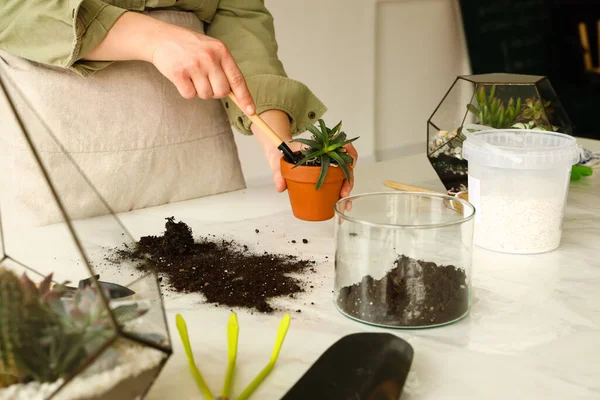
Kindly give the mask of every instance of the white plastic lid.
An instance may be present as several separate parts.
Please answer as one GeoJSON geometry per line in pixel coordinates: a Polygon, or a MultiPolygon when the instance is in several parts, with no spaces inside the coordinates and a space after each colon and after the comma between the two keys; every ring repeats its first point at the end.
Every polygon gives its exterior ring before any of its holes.
{"type": "Polygon", "coordinates": [[[469,162],[490,167],[517,169],[545,169],[568,168],[580,161],[579,148],[575,138],[565,134],[547,131],[537,130],[512,129],[502,130],[492,129],[466,134],[467,138],[463,143],[463,158],[469,162]]]}

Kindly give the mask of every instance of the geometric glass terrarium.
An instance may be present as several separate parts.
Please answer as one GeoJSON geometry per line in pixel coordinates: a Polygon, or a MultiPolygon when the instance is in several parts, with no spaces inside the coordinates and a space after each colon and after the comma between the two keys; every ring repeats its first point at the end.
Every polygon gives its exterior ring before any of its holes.
{"type": "Polygon", "coordinates": [[[112,251],[135,240],[83,172],[79,165],[29,104],[18,85],[2,73],[0,68],[0,137],[2,173],[0,182],[0,399],[102,399],[119,400],[143,398],[173,352],[157,274],[150,263],[108,262],[112,251]],[[81,208],[96,210],[92,217],[80,215],[81,208]]]}
{"type": "Polygon", "coordinates": [[[508,128],[549,130],[572,135],[572,124],[547,77],[529,75],[497,73],[465,76],[458,76],[429,119],[427,125],[427,156],[435,171],[450,194],[468,190],[468,163],[462,157],[462,144],[469,133],[482,130],[504,129],[508,128]]]}

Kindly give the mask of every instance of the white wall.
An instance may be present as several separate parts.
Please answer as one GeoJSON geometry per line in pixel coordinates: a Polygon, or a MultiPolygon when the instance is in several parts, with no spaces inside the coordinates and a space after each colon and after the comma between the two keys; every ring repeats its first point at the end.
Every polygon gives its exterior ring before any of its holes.
{"type": "Polygon", "coordinates": [[[470,70],[457,2],[450,0],[383,0],[377,2],[376,47],[375,146],[376,155],[378,160],[393,158],[422,151],[426,148],[427,128],[427,121],[458,75],[470,74],[470,70]]]}
{"type": "MultiPolygon", "coordinates": [[[[323,119],[332,124],[344,120],[344,129],[350,137],[361,136],[356,143],[361,163],[387,158],[422,150],[425,145],[427,119],[456,76],[468,72],[468,64],[455,0],[266,0],[266,4],[274,16],[280,56],[290,77],[305,82],[330,109],[323,119]]],[[[270,182],[270,170],[254,138],[235,134],[248,186],[270,182]]]]}

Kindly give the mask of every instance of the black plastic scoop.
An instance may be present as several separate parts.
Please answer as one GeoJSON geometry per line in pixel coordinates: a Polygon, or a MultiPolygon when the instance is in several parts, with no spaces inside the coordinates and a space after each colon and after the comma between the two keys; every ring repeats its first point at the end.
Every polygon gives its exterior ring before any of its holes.
{"type": "MultiPolygon", "coordinates": [[[[99,275],[95,275],[94,277],[97,281],[99,286],[104,289],[108,289],[110,299],[114,299],[126,297],[133,295],[135,292],[128,288],[124,286],[113,283],[99,281],[99,275]]],[[[79,281],[78,288],[81,289],[88,286],[91,286],[93,282],[91,277],[79,281]]],[[[66,289],[71,292],[78,290],[74,287],[66,286],[66,289]]]]}
{"type": "MultiPolygon", "coordinates": [[[[109,295],[110,299],[115,299],[127,297],[136,293],[133,290],[121,285],[113,283],[99,281],[99,274],[94,276],[97,281],[99,286],[104,289],[108,290],[109,295]]],[[[61,285],[66,291],[62,297],[68,298],[72,298],[78,289],[82,289],[93,284],[92,277],[79,281],[78,287],[69,286],[65,285],[61,285]]],[[[34,284],[39,287],[45,283],[43,282],[41,283],[34,284]]],[[[57,285],[52,285],[49,287],[54,287],[57,285]]],[[[48,276],[45,280],[50,278],[48,276]]]]}
{"type": "Polygon", "coordinates": [[[387,333],[369,333],[352,334],[344,337],[338,341],[327,350],[285,395],[281,400],[399,400],[413,359],[413,349],[409,343],[398,337],[387,333]]]}

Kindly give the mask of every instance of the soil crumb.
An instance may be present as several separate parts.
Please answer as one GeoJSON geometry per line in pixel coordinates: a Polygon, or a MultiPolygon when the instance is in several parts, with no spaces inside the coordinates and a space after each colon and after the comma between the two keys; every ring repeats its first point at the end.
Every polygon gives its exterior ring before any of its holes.
{"type": "Polygon", "coordinates": [[[299,274],[313,270],[311,261],[302,260],[292,255],[273,254],[266,252],[259,254],[252,253],[246,245],[241,245],[233,241],[204,238],[194,239],[191,228],[183,222],[175,222],[174,217],[169,217],[162,236],[143,236],[136,245],[117,250],[116,258],[136,261],[147,259],[149,263],[140,263],[138,268],[142,270],[155,266],[160,279],[169,288],[180,293],[202,293],[206,298],[207,302],[222,306],[247,308],[268,314],[276,310],[268,301],[278,297],[288,296],[292,298],[297,293],[304,292],[303,282],[289,274],[299,274]]]}
{"type": "Polygon", "coordinates": [[[439,266],[432,262],[418,261],[402,255],[395,262],[396,266],[387,273],[383,278],[376,280],[369,276],[365,276],[361,282],[342,288],[337,299],[339,307],[350,316],[373,323],[386,325],[403,326],[427,326],[445,323],[458,319],[468,311],[469,303],[469,295],[467,279],[464,270],[451,265],[443,265],[439,266]]]}

